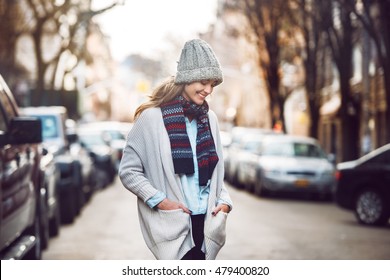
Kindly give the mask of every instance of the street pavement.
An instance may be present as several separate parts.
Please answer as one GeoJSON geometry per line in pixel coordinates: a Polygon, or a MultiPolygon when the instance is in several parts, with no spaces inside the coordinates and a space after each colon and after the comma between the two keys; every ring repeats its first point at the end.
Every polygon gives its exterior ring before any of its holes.
{"type": "MultiPolygon", "coordinates": [[[[384,228],[368,227],[357,224],[352,212],[344,211],[331,202],[315,201],[303,199],[281,198],[260,198],[246,192],[227,186],[234,203],[234,207],[228,218],[227,233],[227,241],[217,258],[221,260],[274,260],[308,260],[379,259],[390,260],[390,225],[384,228]]],[[[61,227],[60,235],[50,240],[49,248],[43,253],[43,259],[50,260],[153,260],[154,258],[147,248],[142,238],[138,221],[135,196],[125,189],[117,178],[113,185],[95,194],[72,225],[65,225],[61,227]]]]}

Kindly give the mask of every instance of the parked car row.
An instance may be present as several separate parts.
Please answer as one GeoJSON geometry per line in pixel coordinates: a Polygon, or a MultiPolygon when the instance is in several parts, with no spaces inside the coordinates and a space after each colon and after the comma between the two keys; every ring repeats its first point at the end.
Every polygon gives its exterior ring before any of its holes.
{"type": "Polygon", "coordinates": [[[21,108],[21,112],[27,116],[35,117],[41,120],[42,126],[42,133],[43,141],[42,145],[46,154],[50,154],[53,158],[54,163],[59,175],[56,181],[56,186],[59,199],[60,218],[63,223],[72,223],[75,218],[80,212],[88,197],[90,197],[92,188],[90,178],[92,178],[92,163],[88,155],[82,152],[75,154],[71,152],[71,144],[68,137],[65,122],[67,118],[67,112],[65,107],[57,106],[51,107],[33,107],[21,108]]]}
{"type": "MultiPolygon", "coordinates": [[[[94,134],[94,140],[103,143],[100,147],[92,146],[85,140],[86,124],[81,128],[73,121],[68,118],[66,108],[61,106],[33,107],[22,108],[18,107],[11,92],[0,75],[0,194],[1,198],[0,211],[0,259],[40,259],[43,250],[49,246],[50,237],[58,235],[62,224],[72,223],[96,191],[109,186],[115,179],[117,172],[117,167],[121,156],[119,152],[121,148],[117,141],[116,151],[109,145],[107,138],[103,141],[103,134],[94,134]]],[[[130,127],[123,125],[121,129],[123,140],[130,127]]],[[[95,131],[100,127],[105,127],[103,123],[94,123],[95,131]]],[[[114,127],[114,122],[110,125],[114,127]]]]}
{"type": "Polygon", "coordinates": [[[114,162],[114,168],[111,169],[112,174],[116,174],[118,171],[120,161],[122,157],[123,149],[126,143],[126,137],[133,124],[121,122],[107,121],[100,121],[98,122],[93,122],[80,124],[78,128],[78,132],[80,139],[81,143],[86,147],[92,152],[98,154],[98,150],[102,152],[100,153],[111,154],[111,161],[114,162]]]}
{"type": "Polygon", "coordinates": [[[238,127],[233,129],[231,133],[223,132],[221,135],[224,140],[225,179],[237,188],[241,188],[260,196],[282,193],[301,193],[331,200],[338,206],[354,213],[358,222],[365,225],[388,225],[390,217],[390,144],[385,145],[356,160],[335,164],[333,155],[326,155],[317,140],[307,137],[276,134],[271,131],[238,127]]]}
{"type": "Polygon", "coordinates": [[[285,135],[286,134],[276,133],[270,130],[259,130],[239,128],[239,134],[232,137],[232,143],[226,150],[227,154],[225,164],[225,178],[235,186],[243,188],[260,196],[263,196],[280,193],[303,193],[323,198],[330,199],[336,183],[335,176],[335,167],[322,149],[319,143],[314,139],[309,137],[285,135]]]}
{"type": "Polygon", "coordinates": [[[260,140],[267,135],[271,135],[278,134],[274,131],[269,129],[264,129],[241,127],[235,127],[231,130],[230,137],[230,143],[225,149],[225,161],[224,159],[225,167],[225,178],[229,181],[235,185],[239,185],[238,178],[239,174],[238,167],[240,164],[240,159],[243,151],[251,152],[251,147],[245,146],[249,142],[245,143],[248,137],[256,137],[260,140]]]}
{"type": "Polygon", "coordinates": [[[74,121],[68,118],[66,108],[61,106],[47,106],[45,107],[34,107],[22,108],[23,113],[29,116],[38,117],[42,122],[43,145],[47,151],[53,155],[56,166],[59,171],[60,175],[57,181],[59,196],[61,201],[60,206],[61,220],[66,223],[72,223],[74,219],[80,212],[83,206],[91,197],[95,191],[104,188],[109,185],[115,180],[117,173],[117,166],[120,159],[118,151],[124,147],[118,147],[115,151],[105,139],[105,135],[101,131],[105,126],[105,122],[99,122],[93,123],[93,129],[91,129],[92,125],[83,124],[79,125],[74,121]]]}

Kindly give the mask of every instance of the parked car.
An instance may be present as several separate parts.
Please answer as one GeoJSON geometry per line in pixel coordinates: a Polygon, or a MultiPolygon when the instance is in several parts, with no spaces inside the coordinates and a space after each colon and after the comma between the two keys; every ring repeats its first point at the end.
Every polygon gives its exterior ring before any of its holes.
{"type": "Polygon", "coordinates": [[[88,202],[94,193],[95,191],[99,190],[103,187],[101,183],[101,178],[99,169],[96,167],[88,149],[84,147],[80,141],[79,136],[77,130],[77,123],[71,119],[67,119],[65,122],[66,129],[66,133],[69,145],[69,151],[72,157],[76,159],[81,163],[82,169],[83,187],[82,187],[84,195],[85,201],[88,202]]]}
{"type": "Polygon", "coordinates": [[[244,187],[247,191],[252,192],[256,178],[256,168],[251,168],[251,166],[257,159],[260,154],[262,143],[266,135],[258,134],[260,135],[253,134],[243,138],[240,144],[239,151],[236,156],[237,168],[237,183],[238,187],[244,187]]]}
{"type": "Polygon", "coordinates": [[[84,191],[86,185],[90,184],[90,175],[83,170],[82,154],[75,155],[70,152],[70,145],[66,129],[65,121],[68,117],[66,108],[62,106],[42,106],[40,107],[27,107],[22,109],[25,115],[41,118],[42,123],[43,145],[48,151],[54,155],[56,166],[60,171],[60,176],[57,185],[60,195],[61,222],[66,223],[72,223],[74,219],[80,212],[85,202],[85,195],[84,191]]]}
{"type": "Polygon", "coordinates": [[[226,147],[224,156],[225,158],[224,162],[225,168],[225,179],[229,182],[236,186],[239,186],[238,177],[238,168],[239,162],[236,160],[241,152],[242,146],[242,141],[251,135],[258,135],[263,136],[271,134],[271,135],[280,134],[270,129],[255,128],[243,127],[234,127],[231,131],[231,143],[227,149],[226,147]]]}
{"type": "Polygon", "coordinates": [[[92,128],[86,125],[79,125],[77,131],[77,132],[81,145],[89,151],[90,156],[91,156],[95,166],[98,170],[103,171],[104,177],[100,179],[104,188],[113,182],[117,175],[117,168],[116,166],[118,157],[117,153],[118,152],[105,142],[102,136],[101,131],[95,128],[92,128]]]}
{"type": "Polygon", "coordinates": [[[42,184],[44,173],[40,170],[41,150],[42,135],[41,130],[41,121],[36,118],[26,118],[19,113],[19,109],[10,90],[0,74],[0,199],[0,259],[40,259],[42,252],[42,232],[47,232],[47,222],[46,202],[42,184]]]}
{"type": "Polygon", "coordinates": [[[40,167],[43,173],[42,187],[41,191],[46,197],[46,209],[48,217],[47,221],[48,225],[48,231],[44,232],[45,238],[42,239],[42,245],[45,249],[48,245],[48,237],[53,237],[58,235],[60,231],[61,220],[60,211],[60,196],[58,188],[57,183],[60,177],[60,172],[56,166],[54,155],[44,148],[42,148],[42,155],[40,163],[40,167]]]}
{"type": "Polygon", "coordinates": [[[132,126],[131,123],[115,121],[98,121],[94,122],[86,123],[80,125],[80,129],[88,130],[91,134],[94,130],[97,136],[99,134],[105,144],[111,147],[112,151],[114,155],[115,166],[116,172],[118,171],[120,162],[122,157],[123,150],[126,144],[126,137],[132,126]]]}
{"type": "Polygon", "coordinates": [[[335,167],[330,161],[318,142],[314,138],[299,136],[280,135],[278,136],[268,136],[263,139],[257,156],[253,158],[252,164],[248,165],[249,173],[254,175],[254,192],[258,195],[264,195],[272,193],[304,193],[330,199],[335,183],[335,167]]]}
{"type": "Polygon", "coordinates": [[[335,200],[338,205],[343,208],[354,212],[357,219],[360,223],[367,225],[384,225],[388,223],[390,216],[390,144],[387,144],[354,161],[345,162],[337,164],[337,186],[335,192],[335,200]]]}
{"type": "Polygon", "coordinates": [[[229,132],[220,130],[222,131],[220,131],[221,142],[223,151],[223,156],[224,164],[225,168],[226,168],[229,159],[228,158],[228,151],[230,144],[231,146],[232,140],[231,135],[229,132]]]}

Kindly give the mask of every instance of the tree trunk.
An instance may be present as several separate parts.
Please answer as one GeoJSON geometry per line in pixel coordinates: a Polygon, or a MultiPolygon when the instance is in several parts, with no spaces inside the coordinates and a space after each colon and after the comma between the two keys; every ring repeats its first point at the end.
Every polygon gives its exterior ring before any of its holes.
{"type": "Polygon", "coordinates": [[[383,41],[383,46],[385,55],[382,63],[384,75],[383,75],[385,91],[386,99],[385,128],[386,128],[385,135],[385,142],[390,144],[390,33],[389,35],[390,29],[390,21],[389,17],[390,7],[390,1],[379,1],[380,5],[381,15],[381,22],[383,41]]]}
{"type": "Polygon", "coordinates": [[[306,78],[305,83],[306,93],[306,97],[309,109],[310,117],[311,120],[309,130],[309,135],[314,138],[318,138],[318,130],[319,112],[319,108],[317,100],[317,93],[316,89],[317,79],[317,68],[315,52],[314,53],[307,49],[307,59],[305,62],[305,68],[306,78]]]}
{"type": "MultiPolygon", "coordinates": [[[[360,120],[360,107],[357,101],[354,101],[351,97],[351,92],[349,83],[349,79],[345,77],[340,77],[340,87],[342,100],[340,109],[339,114],[341,121],[341,148],[342,152],[341,159],[343,161],[347,161],[354,160],[358,158],[360,154],[359,144],[360,120]]],[[[341,72],[341,76],[343,75],[341,72]]]]}
{"type": "MultiPolygon", "coordinates": [[[[384,78],[385,93],[386,99],[386,108],[385,119],[386,125],[385,123],[386,128],[385,137],[385,143],[390,143],[390,75],[389,70],[385,71],[384,72],[384,78]]],[[[390,68],[390,64],[388,67],[390,68]]]]}
{"type": "Polygon", "coordinates": [[[37,94],[40,98],[36,99],[41,101],[41,105],[46,105],[46,101],[44,97],[45,95],[43,91],[44,91],[45,87],[45,78],[46,66],[44,63],[42,53],[42,46],[41,42],[42,34],[42,28],[43,22],[38,22],[36,31],[32,34],[34,43],[34,49],[36,60],[36,77],[35,94],[37,94]]]}

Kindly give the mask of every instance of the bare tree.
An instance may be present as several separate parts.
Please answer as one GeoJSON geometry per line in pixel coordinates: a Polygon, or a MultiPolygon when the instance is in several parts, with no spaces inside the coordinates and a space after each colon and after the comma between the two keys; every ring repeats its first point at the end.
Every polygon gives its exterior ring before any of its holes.
{"type": "Polygon", "coordinates": [[[385,113],[386,129],[384,143],[390,143],[390,16],[389,18],[390,10],[390,0],[351,0],[346,3],[347,8],[351,9],[356,17],[357,17],[374,42],[378,58],[378,62],[381,66],[383,70],[383,76],[386,95],[386,115],[385,113]]]}
{"type": "Polygon", "coordinates": [[[280,74],[281,50],[282,43],[281,38],[286,34],[284,29],[289,24],[285,24],[286,18],[286,13],[288,6],[288,1],[278,0],[242,0],[242,7],[254,35],[255,42],[259,55],[259,65],[266,83],[270,106],[272,126],[279,122],[283,123],[283,129],[285,129],[284,123],[284,103],[287,97],[286,92],[281,92],[280,88],[281,78],[280,74]]]}
{"type": "Polygon", "coordinates": [[[310,121],[309,135],[315,138],[318,138],[318,127],[320,115],[319,112],[321,104],[321,99],[320,90],[324,85],[325,81],[323,71],[319,71],[324,50],[324,37],[321,27],[322,13],[320,3],[321,0],[296,0],[291,2],[296,5],[296,9],[290,9],[288,10],[291,21],[298,27],[304,38],[304,43],[302,52],[300,55],[303,62],[305,74],[305,86],[307,103],[309,107],[310,121]]]}
{"type": "Polygon", "coordinates": [[[322,21],[323,27],[327,35],[329,46],[332,52],[333,60],[336,66],[337,72],[339,77],[340,87],[341,105],[338,113],[341,123],[341,139],[342,149],[341,161],[346,161],[356,159],[359,155],[359,129],[360,103],[359,96],[353,94],[351,90],[350,81],[352,77],[352,58],[355,27],[352,22],[352,9],[345,5],[347,0],[333,0],[331,1],[320,1],[323,20],[322,21]]]}
{"type": "Polygon", "coordinates": [[[15,77],[23,76],[26,71],[22,65],[18,65],[16,61],[16,47],[17,41],[25,31],[23,16],[23,14],[17,1],[0,0],[0,72],[7,81],[12,90],[17,82],[15,77]]]}
{"type": "Polygon", "coordinates": [[[36,77],[36,92],[40,93],[46,88],[52,88],[57,72],[58,64],[62,55],[67,52],[79,59],[84,55],[85,42],[89,21],[94,16],[110,9],[119,4],[115,2],[103,9],[96,11],[91,11],[91,0],[64,1],[38,0],[25,0],[32,14],[32,19],[30,23],[31,28],[30,32],[33,41],[37,72],[36,77]],[[45,55],[50,47],[51,57],[45,55]],[[52,77],[48,77],[49,73],[50,68],[52,77]]]}

